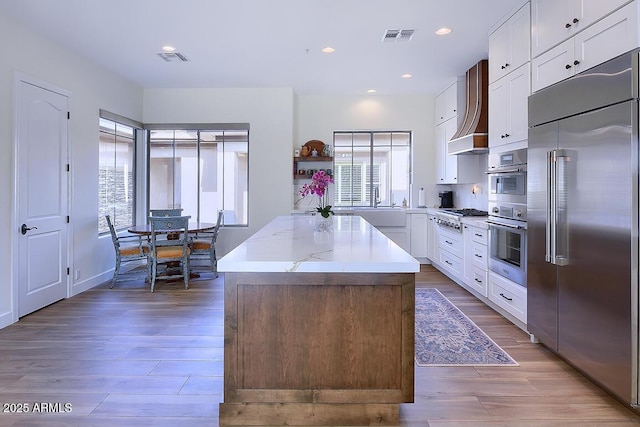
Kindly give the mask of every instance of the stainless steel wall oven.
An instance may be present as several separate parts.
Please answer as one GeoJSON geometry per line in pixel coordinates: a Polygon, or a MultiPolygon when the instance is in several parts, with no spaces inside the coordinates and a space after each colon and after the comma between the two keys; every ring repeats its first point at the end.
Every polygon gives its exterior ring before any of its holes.
{"type": "Polygon", "coordinates": [[[495,218],[491,217],[487,221],[489,225],[489,269],[503,277],[507,278],[513,282],[526,287],[526,264],[527,260],[526,247],[526,223],[519,221],[512,221],[500,218],[495,218]]]}
{"type": "Polygon", "coordinates": [[[490,154],[488,159],[489,195],[488,199],[489,217],[487,221],[489,225],[489,270],[519,285],[526,287],[527,267],[527,224],[526,220],[527,208],[527,149],[521,149],[507,152],[490,154]]]}

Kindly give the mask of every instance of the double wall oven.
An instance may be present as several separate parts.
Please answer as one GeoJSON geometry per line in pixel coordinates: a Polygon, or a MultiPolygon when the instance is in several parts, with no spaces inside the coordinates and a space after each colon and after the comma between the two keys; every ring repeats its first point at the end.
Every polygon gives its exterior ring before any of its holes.
{"type": "Polygon", "coordinates": [[[507,152],[489,154],[488,159],[489,194],[488,199],[489,249],[489,270],[519,285],[526,287],[526,263],[527,205],[526,185],[527,181],[527,149],[521,149],[507,152]]]}

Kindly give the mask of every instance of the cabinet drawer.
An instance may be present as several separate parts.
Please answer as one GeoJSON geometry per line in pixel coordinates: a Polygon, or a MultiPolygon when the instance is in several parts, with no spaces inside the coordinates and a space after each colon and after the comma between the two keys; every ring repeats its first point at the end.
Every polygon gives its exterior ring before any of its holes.
{"type": "Polygon", "coordinates": [[[456,233],[450,232],[441,228],[440,231],[440,249],[447,251],[456,256],[462,259],[463,249],[463,239],[461,233],[456,233]]]}
{"type": "Polygon", "coordinates": [[[472,230],[473,234],[473,241],[475,242],[486,246],[488,243],[488,231],[489,230],[476,227],[475,226],[472,230]]]}
{"type": "Polygon", "coordinates": [[[469,285],[473,287],[481,296],[487,297],[488,293],[487,277],[489,273],[485,270],[474,266],[472,274],[472,279],[469,285]]]}
{"type": "Polygon", "coordinates": [[[440,262],[441,266],[445,268],[453,275],[458,278],[462,278],[463,272],[463,268],[462,259],[446,251],[442,250],[440,253],[440,262]]]}
{"type": "Polygon", "coordinates": [[[486,271],[488,267],[487,246],[473,241],[472,253],[473,257],[472,260],[473,266],[486,271]]]}
{"type": "Polygon", "coordinates": [[[524,323],[526,323],[527,317],[527,300],[526,298],[527,292],[526,288],[518,285],[492,272],[489,272],[489,299],[524,323]]]}

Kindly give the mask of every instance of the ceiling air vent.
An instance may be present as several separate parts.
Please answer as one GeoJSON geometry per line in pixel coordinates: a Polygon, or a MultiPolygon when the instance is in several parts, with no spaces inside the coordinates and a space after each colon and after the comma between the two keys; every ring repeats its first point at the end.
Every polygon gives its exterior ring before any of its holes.
{"type": "Polygon", "coordinates": [[[178,52],[160,52],[162,53],[158,53],[158,54],[161,58],[167,62],[186,62],[189,60],[184,55],[178,52]]]}
{"type": "Polygon", "coordinates": [[[416,30],[410,29],[404,29],[400,30],[394,29],[389,29],[391,30],[386,30],[382,38],[382,42],[403,41],[409,41],[412,37],[415,31],[416,30]]]}

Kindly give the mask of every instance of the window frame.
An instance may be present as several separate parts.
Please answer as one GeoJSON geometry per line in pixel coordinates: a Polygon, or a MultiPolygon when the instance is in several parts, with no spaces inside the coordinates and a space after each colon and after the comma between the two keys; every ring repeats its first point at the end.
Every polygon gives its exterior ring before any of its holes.
{"type": "MultiPolygon", "coordinates": [[[[118,143],[117,135],[118,137],[117,125],[125,126],[133,129],[131,141],[132,145],[132,157],[131,159],[132,169],[131,173],[133,177],[132,182],[132,197],[131,202],[132,218],[132,224],[121,225],[114,216],[112,222],[116,231],[120,231],[125,230],[136,223],[136,216],[138,201],[138,182],[137,178],[138,170],[138,146],[137,142],[144,129],[144,125],[141,123],[126,117],[101,109],[99,109],[98,132],[99,133],[98,142],[100,144],[101,135],[105,132],[101,129],[100,120],[106,120],[115,123],[114,138],[114,145],[118,143]]],[[[100,203],[100,192],[101,186],[99,177],[98,188],[98,236],[108,235],[110,232],[105,220],[105,227],[100,228],[100,221],[102,214],[100,203]]],[[[99,167],[98,174],[100,174],[100,158],[99,159],[99,167]]],[[[98,153],[100,157],[100,149],[98,153]]]]}
{"type": "MultiPolygon", "coordinates": [[[[335,187],[333,201],[335,207],[374,207],[375,205],[372,195],[377,184],[379,187],[382,181],[381,172],[379,166],[375,161],[376,135],[390,134],[390,153],[393,153],[393,134],[404,134],[408,136],[408,141],[407,176],[406,201],[410,203],[413,174],[413,131],[407,130],[335,130],[333,134],[334,164],[334,180],[335,187]],[[345,165],[341,165],[338,160],[338,154],[340,145],[336,144],[336,135],[351,135],[351,167],[357,164],[362,166],[361,174],[362,176],[362,181],[360,193],[362,198],[362,204],[354,204],[353,198],[350,204],[339,200],[343,192],[341,188],[339,188],[340,170],[345,165]],[[353,161],[353,152],[354,147],[368,147],[367,161],[353,161]],[[354,135],[368,135],[368,145],[354,145],[354,135]]],[[[393,184],[391,168],[389,168],[389,189],[387,193],[387,199],[390,203],[385,205],[379,204],[377,206],[383,207],[401,206],[392,202],[393,184]]]]}
{"type": "MultiPolygon", "coordinates": [[[[146,202],[146,206],[150,207],[151,158],[152,144],[150,135],[152,131],[156,130],[173,131],[198,131],[198,136],[202,132],[216,132],[239,131],[245,131],[247,138],[247,147],[246,154],[247,158],[246,185],[247,196],[246,205],[246,222],[242,223],[233,223],[225,222],[225,227],[249,227],[249,221],[250,199],[248,195],[250,191],[249,184],[250,131],[250,123],[164,123],[160,124],[156,123],[154,124],[145,124],[144,128],[146,141],[146,157],[145,161],[146,183],[145,187],[146,202]]],[[[200,160],[201,148],[201,140],[199,136],[196,143],[197,156],[200,160]]],[[[222,188],[222,205],[220,209],[225,210],[225,199],[224,194],[226,189],[223,181],[222,188]]],[[[197,196],[198,215],[200,214],[201,198],[199,190],[197,196]]],[[[175,150],[175,143],[176,139],[174,137],[174,151],[173,158],[175,166],[176,155],[175,150]]],[[[197,176],[201,176],[200,162],[198,162],[198,167],[197,176]]],[[[225,168],[224,162],[222,167],[225,168]]]]}

